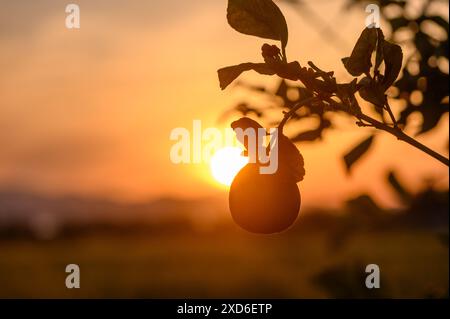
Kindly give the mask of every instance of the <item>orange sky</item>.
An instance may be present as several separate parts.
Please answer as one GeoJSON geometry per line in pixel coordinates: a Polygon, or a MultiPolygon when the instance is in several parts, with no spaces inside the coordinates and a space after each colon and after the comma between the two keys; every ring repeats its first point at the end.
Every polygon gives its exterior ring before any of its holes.
{"type": "MultiPolygon", "coordinates": [[[[237,34],[225,23],[226,1],[122,1],[77,1],[81,9],[81,30],[65,29],[65,3],[46,0],[2,4],[0,18],[0,188],[23,188],[51,194],[70,193],[113,197],[122,200],[138,200],[163,196],[202,197],[223,194],[225,190],[212,180],[207,165],[174,165],[169,158],[171,129],[178,127],[191,128],[193,119],[201,119],[204,127],[225,127],[230,123],[217,123],[218,119],[236,97],[231,90],[220,92],[216,72],[219,67],[250,61],[258,61],[262,40],[237,34]]],[[[340,157],[359,140],[367,136],[370,131],[352,125],[352,120],[338,119],[340,129],[327,134],[323,143],[299,145],[306,162],[306,178],[300,185],[304,206],[336,206],[351,195],[368,192],[385,205],[395,205],[395,197],[385,188],[384,171],[391,168],[398,170],[400,176],[416,190],[423,186],[424,179],[431,176],[440,179],[440,187],[448,187],[448,168],[433,159],[388,135],[382,135],[365,160],[358,164],[352,176],[347,177],[340,157]]],[[[341,48],[332,47],[291,9],[282,5],[290,30],[288,56],[304,64],[310,59],[323,69],[336,70],[337,77],[343,81],[348,79],[339,59],[352,51],[344,42],[341,48]]],[[[351,43],[356,40],[364,25],[364,12],[339,13],[342,1],[311,3],[311,7],[335,26],[334,30],[351,43]]],[[[445,144],[448,140],[448,116],[436,131],[419,138],[427,145],[445,155],[445,144]]],[[[254,75],[248,75],[251,80],[270,81],[254,75]]]]}

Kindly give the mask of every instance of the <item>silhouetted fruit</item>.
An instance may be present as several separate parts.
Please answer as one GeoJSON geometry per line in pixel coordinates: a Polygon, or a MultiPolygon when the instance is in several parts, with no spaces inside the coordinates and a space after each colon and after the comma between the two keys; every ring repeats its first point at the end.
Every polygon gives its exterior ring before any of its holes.
{"type": "Polygon", "coordinates": [[[299,189],[294,181],[283,174],[260,174],[259,169],[259,164],[249,164],[243,167],[234,179],[229,192],[229,206],[233,219],[239,226],[248,231],[255,233],[268,234],[280,232],[286,229],[294,223],[298,215],[301,201],[299,189]]]}
{"type": "MultiPolygon", "coordinates": [[[[238,139],[246,148],[244,155],[249,156],[250,163],[243,167],[234,179],[229,192],[229,206],[232,217],[237,224],[246,230],[255,233],[268,234],[280,232],[286,229],[294,223],[298,215],[301,201],[297,183],[303,180],[305,173],[303,157],[290,139],[283,134],[283,124],[279,125],[277,133],[271,133],[271,145],[257,144],[262,142],[257,138],[256,149],[249,148],[249,138],[239,132],[253,130],[255,136],[261,133],[262,126],[257,122],[245,116],[230,124],[235,131],[238,139]],[[260,169],[263,162],[260,155],[269,155],[271,167],[273,160],[277,161],[277,170],[272,174],[261,174],[260,169]],[[267,154],[261,154],[261,148],[267,154]],[[257,160],[252,163],[252,158],[257,160]]],[[[264,129],[263,133],[268,134],[264,129]]]]}

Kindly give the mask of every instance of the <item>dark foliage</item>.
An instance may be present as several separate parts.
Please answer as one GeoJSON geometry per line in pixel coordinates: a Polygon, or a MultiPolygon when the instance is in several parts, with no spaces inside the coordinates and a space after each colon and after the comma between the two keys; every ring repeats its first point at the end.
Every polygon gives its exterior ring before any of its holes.
{"type": "MultiPolygon", "coordinates": [[[[356,78],[348,83],[337,83],[332,72],[324,72],[311,62],[308,63],[309,67],[303,67],[297,62],[288,63],[285,51],[287,32],[284,28],[285,22],[279,15],[279,11],[275,9],[267,14],[276,18],[267,26],[272,32],[270,37],[268,29],[262,34],[261,20],[252,27],[249,20],[245,30],[234,26],[235,22],[228,16],[230,25],[240,32],[281,41],[283,51],[279,54],[269,54],[269,45],[263,45],[264,63],[245,63],[219,70],[219,78],[223,89],[233,82],[241,73],[252,70],[265,75],[276,75],[281,78],[277,87],[274,91],[237,81],[236,86],[268,96],[274,101],[275,107],[283,110],[296,108],[291,117],[293,124],[299,130],[290,138],[295,142],[316,142],[322,139],[325,131],[336,128],[332,125],[331,111],[356,117],[358,126],[378,126],[366,122],[360,117],[361,109],[355,94],[371,104],[379,115],[379,121],[398,130],[404,129],[408,124],[408,120],[413,113],[421,113],[423,120],[419,133],[422,134],[435,128],[442,116],[448,112],[448,70],[442,70],[446,60],[448,66],[448,22],[443,17],[430,13],[428,9],[433,0],[427,1],[420,14],[415,17],[408,16],[405,11],[406,1],[382,1],[372,2],[379,5],[382,15],[391,27],[391,34],[386,40],[381,29],[367,28],[362,33],[350,55],[342,60],[347,71],[356,78]],[[406,41],[416,49],[403,60],[403,52],[400,46],[393,43],[401,32],[407,30],[413,35],[406,41]],[[395,87],[389,99],[404,100],[406,105],[399,115],[397,119],[391,110],[386,93],[391,86],[395,87]],[[313,96],[318,96],[320,101],[295,108],[300,101],[313,96]],[[315,119],[317,125],[311,129],[301,129],[304,119],[315,119]],[[437,39],[430,26],[443,30],[446,35],[444,39],[437,39]],[[400,14],[393,17],[385,14],[395,6],[400,14]],[[401,72],[402,60],[405,67],[401,72]]],[[[346,168],[349,172],[352,167],[369,149],[377,135],[377,129],[374,134],[343,156],[346,168]]],[[[275,122],[269,116],[266,108],[249,105],[247,101],[241,101],[232,109],[245,115],[252,113],[270,123],[275,122]]],[[[347,9],[368,4],[368,1],[352,0],[347,3],[347,9]]],[[[258,8],[255,4],[254,9],[245,8],[245,16],[258,17],[258,8]]],[[[236,4],[242,1],[230,1],[229,5],[235,9],[236,4]]],[[[272,0],[254,2],[266,6],[272,0]]],[[[299,1],[286,1],[293,5],[300,5],[299,1]]],[[[441,144],[448,147],[448,139],[441,144]]]]}

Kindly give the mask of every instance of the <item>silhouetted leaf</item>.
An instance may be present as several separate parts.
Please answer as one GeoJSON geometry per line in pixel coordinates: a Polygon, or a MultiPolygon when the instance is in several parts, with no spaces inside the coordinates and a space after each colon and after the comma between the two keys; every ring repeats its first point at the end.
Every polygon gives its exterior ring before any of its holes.
{"type": "Polygon", "coordinates": [[[235,108],[235,110],[245,116],[249,114],[254,113],[257,117],[261,117],[263,115],[262,112],[257,109],[257,108],[249,106],[247,103],[239,103],[235,108]]]}
{"type": "Polygon", "coordinates": [[[244,63],[238,65],[226,67],[218,70],[218,74],[221,88],[223,90],[245,71],[254,70],[261,74],[269,75],[273,75],[277,72],[265,63],[244,63]]]}
{"type": "Polygon", "coordinates": [[[373,142],[374,137],[373,135],[363,141],[355,147],[349,152],[344,156],[344,160],[348,173],[351,169],[354,164],[369,150],[373,142]]]}
{"type": "Polygon", "coordinates": [[[292,138],[291,137],[292,142],[314,141],[322,138],[323,131],[333,126],[330,120],[320,115],[319,116],[320,122],[317,128],[299,133],[299,134],[292,138]]]}
{"type": "Polygon", "coordinates": [[[256,159],[258,155],[258,146],[261,140],[257,138],[258,130],[263,128],[258,122],[254,120],[247,117],[243,117],[231,123],[231,128],[236,132],[237,129],[241,129],[243,134],[235,134],[238,140],[245,148],[244,153],[243,151],[244,156],[248,156],[252,158],[256,159]],[[254,144],[250,144],[255,146],[255,149],[252,149],[252,154],[249,154],[249,144],[248,136],[245,135],[245,131],[250,128],[253,129],[255,134],[254,138],[255,138],[254,144]]]}
{"type": "Polygon", "coordinates": [[[345,100],[349,98],[357,92],[357,79],[355,79],[348,83],[345,83],[337,84],[337,93],[338,97],[342,100],[345,100]]]}
{"type": "Polygon", "coordinates": [[[238,65],[226,67],[218,70],[218,74],[221,88],[223,90],[230,84],[240,75],[244,72],[251,70],[253,70],[260,74],[267,75],[277,75],[285,79],[294,80],[298,80],[298,73],[300,66],[298,62],[285,63],[280,61],[268,64],[266,63],[243,63],[238,65]]]}
{"type": "Polygon", "coordinates": [[[283,100],[283,106],[288,107],[292,107],[295,103],[292,102],[294,101],[290,101],[288,97],[288,90],[292,87],[288,85],[284,79],[283,79],[280,83],[274,94],[279,97],[283,100]]]}
{"type": "MultiPolygon", "coordinates": [[[[303,180],[305,173],[303,157],[293,142],[281,132],[278,133],[278,169],[277,174],[282,174],[285,178],[294,180],[296,182],[303,180]]],[[[257,134],[257,130],[263,128],[259,123],[247,117],[244,117],[231,123],[232,130],[242,129],[240,130],[244,131],[249,128],[254,129],[257,134]]],[[[249,150],[248,148],[249,144],[248,137],[237,134],[237,138],[241,144],[243,144],[246,149],[243,155],[257,158],[258,154],[258,145],[255,150],[257,154],[249,154],[249,150]]],[[[271,151],[270,149],[271,145],[267,146],[267,152],[271,151]]],[[[261,142],[258,138],[258,143],[261,142]]]]}
{"type": "Polygon", "coordinates": [[[436,50],[435,44],[435,40],[433,39],[427,34],[420,30],[414,34],[414,44],[421,55],[421,58],[426,61],[427,60],[432,56],[435,54],[436,50]]]}
{"type": "Polygon", "coordinates": [[[383,43],[383,55],[385,63],[385,72],[384,77],[382,83],[384,90],[387,90],[395,81],[401,69],[402,65],[403,55],[401,47],[397,45],[384,40],[383,43]]]}
{"type": "Polygon", "coordinates": [[[360,97],[380,108],[384,106],[385,98],[384,90],[379,84],[372,80],[367,77],[365,77],[358,83],[362,86],[359,90],[360,97]]]}
{"type": "Polygon", "coordinates": [[[313,130],[305,131],[300,133],[294,137],[292,139],[293,142],[314,141],[321,138],[322,134],[322,130],[315,129],[317,130],[313,130]]]}
{"type": "Polygon", "coordinates": [[[358,215],[364,214],[365,217],[372,215],[372,218],[377,215],[384,212],[383,211],[372,197],[368,194],[363,194],[356,196],[358,197],[347,199],[346,204],[347,208],[354,218],[358,215]]]}
{"type": "Polygon", "coordinates": [[[384,35],[381,29],[377,29],[377,40],[376,55],[375,62],[374,71],[378,71],[379,68],[384,59],[383,45],[384,39],[384,35]]]}
{"type": "Polygon", "coordinates": [[[236,86],[239,86],[246,89],[257,92],[264,93],[269,93],[266,88],[265,86],[251,84],[249,83],[238,81],[237,83],[236,81],[236,86]]]}
{"type": "Polygon", "coordinates": [[[350,74],[354,76],[359,76],[364,73],[368,73],[372,65],[371,60],[372,52],[375,50],[377,41],[377,28],[366,28],[362,33],[359,38],[354,48],[350,57],[345,58],[341,59],[345,67],[350,74]]]}
{"type": "Polygon", "coordinates": [[[257,130],[264,127],[261,125],[256,121],[247,117],[243,117],[231,123],[231,126],[233,130],[239,128],[243,130],[245,130],[248,128],[254,128],[252,129],[257,130]]]}
{"type": "Polygon", "coordinates": [[[393,188],[399,196],[405,203],[409,203],[412,197],[412,196],[400,182],[393,171],[390,171],[387,178],[389,183],[393,188]]]}
{"type": "Polygon", "coordinates": [[[229,0],[228,4],[227,17],[229,23],[235,30],[244,34],[251,35],[263,38],[281,41],[283,48],[286,47],[288,40],[288,28],[284,17],[281,11],[275,3],[271,0],[229,0]]]}
{"type": "Polygon", "coordinates": [[[299,182],[303,180],[305,174],[304,161],[303,157],[293,142],[287,137],[283,134],[279,132],[278,159],[279,163],[278,168],[278,173],[282,174],[286,174],[288,178],[292,177],[295,182],[299,182]]]}
{"type": "Polygon", "coordinates": [[[393,34],[394,33],[399,29],[403,27],[407,27],[409,24],[410,22],[411,21],[402,16],[399,17],[396,17],[388,20],[391,26],[392,30],[393,34]]]}
{"type": "Polygon", "coordinates": [[[448,104],[432,103],[433,102],[427,103],[428,98],[426,97],[424,100],[424,102],[419,109],[422,114],[423,118],[423,123],[422,121],[421,127],[417,135],[423,134],[435,128],[444,114],[448,113],[449,109],[448,104]],[[430,107],[432,105],[435,107],[430,107]]]}
{"type": "Polygon", "coordinates": [[[282,81],[281,79],[279,86],[278,86],[276,91],[275,94],[276,95],[284,99],[286,96],[287,98],[287,93],[290,86],[288,86],[288,85],[284,79],[282,81]]]}
{"type": "Polygon", "coordinates": [[[445,19],[440,16],[430,16],[426,18],[428,19],[426,20],[430,20],[432,21],[441,27],[447,34],[448,36],[449,32],[449,22],[445,20],[445,19]]]}

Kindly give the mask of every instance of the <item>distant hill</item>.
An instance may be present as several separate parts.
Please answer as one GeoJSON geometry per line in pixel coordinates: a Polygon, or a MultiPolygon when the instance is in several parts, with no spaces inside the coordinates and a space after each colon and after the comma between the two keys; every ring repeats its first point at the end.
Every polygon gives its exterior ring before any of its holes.
{"type": "Polygon", "coordinates": [[[183,199],[165,198],[139,203],[122,203],[101,199],[77,197],[47,197],[25,192],[5,192],[0,192],[0,228],[23,227],[31,229],[35,233],[43,233],[44,238],[46,233],[52,234],[62,227],[69,225],[77,225],[82,226],[103,224],[126,225],[173,223],[180,220],[189,221],[195,224],[210,223],[226,214],[226,202],[217,198],[208,198],[191,200],[183,199]]]}

